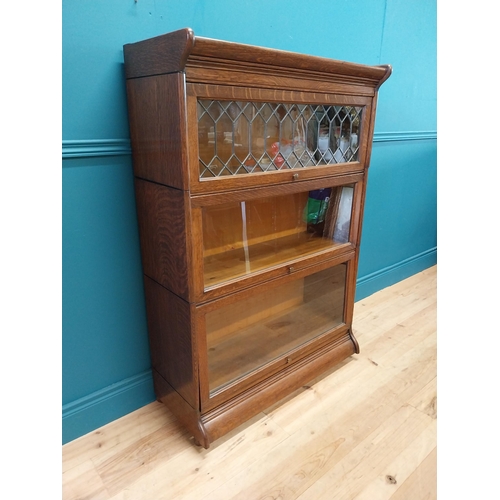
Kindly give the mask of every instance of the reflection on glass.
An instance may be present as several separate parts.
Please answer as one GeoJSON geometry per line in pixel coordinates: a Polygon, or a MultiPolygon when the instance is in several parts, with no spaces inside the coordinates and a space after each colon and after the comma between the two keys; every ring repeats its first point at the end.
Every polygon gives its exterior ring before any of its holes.
{"type": "Polygon", "coordinates": [[[228,203],[202,208],[204,267],[204,286],[208,287],[276,266],[284,264],[289,261],[334,248],[349,241],[349,236],[352,206],[353,186],[349,185],[239,202],[228,203]]]}
{"type": "Polygon", "coordinates": [[[206,325],[208,354],[209,388],[212,392],[325,333],[343,323],[344,294],[346,275],[346,265],[342,264],[294,281],[256,293],[252,297],[229,304],[206,314],[206,325]]]}
{"type": "Polygon", "coordinates": [[[197,104],[198,114],[198,137],[200,178],[207,178],[231,175],[264,172],[282,169],[293,169],[333,163],[354,162],[358,160],[359,147],[358,140],[363,108],[350,106],[316,105],[235,101],[220,101],[199,99],[197,104]]]}

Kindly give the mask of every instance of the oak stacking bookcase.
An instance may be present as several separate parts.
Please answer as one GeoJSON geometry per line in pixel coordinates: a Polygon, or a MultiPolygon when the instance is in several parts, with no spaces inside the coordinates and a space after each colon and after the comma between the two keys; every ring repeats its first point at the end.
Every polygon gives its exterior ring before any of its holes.
{"type": "Polygon", "coordinates": [[[200,445],[208,449],[209,444],[359,350],[352,326],[360,238],[378,89],[391,73],[390,65],[370,66],[194,36],[193,30],[185,29],[123,46],[136,199],[154,386],[157,399],[167,405],[200,445]]]}

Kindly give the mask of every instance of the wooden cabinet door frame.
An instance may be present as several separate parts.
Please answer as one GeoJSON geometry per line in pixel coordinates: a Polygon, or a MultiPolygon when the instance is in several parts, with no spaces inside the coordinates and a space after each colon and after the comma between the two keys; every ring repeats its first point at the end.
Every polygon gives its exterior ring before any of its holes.
{"type": "Polygon", "coordinates": [[[344,255],[292,274],[252,288],[197,306],[194,313],[195,317],[193,322],[195,341],[197,348],[200,388],[201,412],[207,411],[225,402],[286,367],[291,367],[295,363],[317,350],[333,342],[350,330],[350,325],[347,321],[348,299],[352,273],[351,269],[354,256],[346,260],[344,255]],[[343,322],[331,329],[286,352],[262,366],[219,388],[210,395],[209,382],[208,351],[206,325],[206,314],[216,309],[253,296],[270,287],[276,287],[341,264],[346,264],[346,278],[344,298],[343,322]]]}
{"type": "Polygon", "coordinates": [[[298,180],[318,179],[324,177],[360,173],[364,171],[371,141],[370,128],[373,97],[369,96],[347,95],[336,95],[320,93],[234,87],[223,85],[207,85],[186,83],[186,92],[188,152],[189,185],[192,194],[199,194],[286,183],[292,183],[298,180]],[[280,103],[363,107],[362,118],[360,129],[358,160],[346,163],[334,163],[325,165],[291,169],[285,169],[269,172],[242,174],[212,178],[200,179],[198,139],[198,118],[197,103],[198,99],[202,99],[280,103]]]}
{"type": "Polygon", "coordinates": [[[342,255],[346,258],[352,258],[358,243],[358,233],[360,210],[363,195],[364,173],[337,177],[312,180],[276,186],[272,186],[208,195],[202,195],[190,198],[191,235],[196,244],[192,244],[191,251],[192,273],[194,290],[192,300],[197,303],[201,303],[218,298],[233,292],[259,284],[271,279],[288,275],[291,268],[299,270],[342,255]],[[202,211],[204,207],[208,207],[229,202],[239,202],[274,196],[303,192],[330,187],[335,188],[354,184],[354,192],[351,210],[351,223],[349,241],[332,248],[313,253],[271,266],[255,272],[233,278],[215,285],[206,286],[204,278],[203,229],[202,211]]]}

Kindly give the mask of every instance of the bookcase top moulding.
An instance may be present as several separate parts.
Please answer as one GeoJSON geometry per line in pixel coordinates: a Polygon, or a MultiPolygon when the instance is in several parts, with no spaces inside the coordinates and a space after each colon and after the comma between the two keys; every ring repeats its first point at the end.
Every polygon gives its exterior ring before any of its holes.
{"type": "Polygon", "coordinates": [[[196,36],[189,27],[139,42],[124,45],[126,79],[180,72],[186,72],[187,81],[197,81],[197,69],[204,69],[204,82],[210,70],[221,70],[225,69],[250,73],[270,74],[277,76],[326,80],[332,83],[351,85],[351,94],[358,86],[362,94],[374,93],[391,74],[392,70],[390,65],[371,66],[285,51],[231,42],[196,36]]]}

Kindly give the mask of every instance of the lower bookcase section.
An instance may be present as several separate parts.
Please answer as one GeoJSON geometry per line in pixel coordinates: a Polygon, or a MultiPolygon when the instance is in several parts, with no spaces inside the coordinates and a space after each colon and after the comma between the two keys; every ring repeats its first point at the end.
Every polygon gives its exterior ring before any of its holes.
{"type": "Polygon", "coordinates": [[[274,361],[290,355],[298,349],[342,325],[344,321],[344,299],[346,283],[347,264],[341,264],[304,276],[300,276],[290,281],[278,281],[267,287],[261,287],[252,294],[239,294],[237,300],[231,298],[214,302],[219,305],[202,314],[204,307],[200,306],[200,313],[204,319],[207,349],[209,391],[211,396],[228,384],[236,382],[274,361]]]}
{"type": "Polygon", "coordinates": [[[235,397],[204,413],[193,407],[171,387],[165,379],[155,371],[153,372],[155,391],[158,400],[164,403],[178,419],[183,426],[194,436],[195,442],[205,448],[209,447],[211,443],[301,387],[355,353],[359,352],[358,343],[349,329],[345,334],[334,341],[277,373],[246,390],[235,397]]]}

